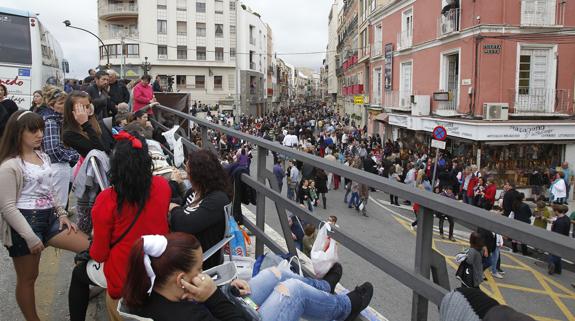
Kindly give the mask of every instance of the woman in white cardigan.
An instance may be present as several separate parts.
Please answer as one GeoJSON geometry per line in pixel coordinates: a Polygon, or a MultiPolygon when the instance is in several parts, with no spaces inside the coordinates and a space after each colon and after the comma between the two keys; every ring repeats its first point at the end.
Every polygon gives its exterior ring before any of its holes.
{"type": "Polygon", "coordinates": [[[550,189],[551,199],[555,204],[562,204],[566,203],[566,196],[567,198],[566,192],[567,190],[564,178],[564,173],[560,171],[556,173],[555,180],[552,184],[550,189]]]}

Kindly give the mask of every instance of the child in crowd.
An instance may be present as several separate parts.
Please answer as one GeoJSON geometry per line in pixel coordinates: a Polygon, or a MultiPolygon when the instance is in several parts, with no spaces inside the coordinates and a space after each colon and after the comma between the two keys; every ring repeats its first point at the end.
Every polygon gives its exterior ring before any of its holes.
{"type": "Polygon", "coordinates": [[[307,224],[304,229],[303,246],[303,251],[306,256],[311,257],[311,250],[315,241],[317,234],[316,228],[315,226],[311,224],[307,224]]]}
{"type": "Polygon", "coordinates": [[[310,180],[309,186],[309,190],[310,200],[313,206],[316,207],[318,206],[318,202],[319,198],[317,192],[317,190],[315,186],[315,182],[314,180],[310,180]]]}
{"type": "Polygon", "coordinates": [[[537,202],[537,206],[533,214],[535,218],[533,225],[542,228],[546,229],[547,228],[547,224],[553,216],[553,215],[551,211],[544,201],[541,200],[537,202]]]}
{"type": "Polygon", "coordinates": [[[360,202],[359,195],[359,183],[354,181],[352,181],[351,184],[351,197],[348,204],[348,208],[352,208],[352,206],[357,208],[359,205],[359,200],[360,202]]]}
{"type": "MultiPolygon", "coordinates": [[[[567,236],[569,236],[571,226],[571,222],[570,218],[565,215],[568,211],[568,207],[565,205],[560,205],[556,204],[552,207],[557,217],[552,224],[551,231],[567,236]]],[[[548,268],[548,272],[550,275],[555,274],[562,274],[562,261],[561,257],[551,254],[549,258],[548,268]]]]}
{"type": "Polygon", "coordinates": [[[482,251],[484,246],[482,236],[477,232],[472,232],[470,236],[470,247],[469,251],[467,255],[466,262],[472,266],[473,272],[473,283],[472,287],[478,288],[483,280],[483,272],[482,255],[482,251]]]}

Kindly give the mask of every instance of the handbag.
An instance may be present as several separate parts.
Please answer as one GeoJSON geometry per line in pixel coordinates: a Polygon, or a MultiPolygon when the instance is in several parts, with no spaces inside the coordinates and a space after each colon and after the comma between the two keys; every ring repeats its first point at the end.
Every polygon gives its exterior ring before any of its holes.
{"type": "MultiPolygon", "coordinates": [[[[90,258],[89,254],[89,249],[86,250],[76,255],[75,262],[78,257],[81,261],[85,261],[86,258],[89,258],[86,264],[86,271],[89,278],[94,284],[103,288],[107,288],[106,278],[104,274],[104,262],[97,262],[90,258]]],[[[122,240],[129,232],[135,224],[141,214],[143,210],[144,206],[141,206],[138,211],[134,219],[131,223],[129,227],[123,232],[123,234],[110,244],[110,250],[122,240]]]]}
{"type": "Polygon", "coordinates": [[[474,277],[473,279],[474,271],[473,266],[470,264],[465,260],[460,263],[460,264],[456,272],[456,278],[460,280],[463,286],[472,288],[476,287],[474,283],[474,277]]]}

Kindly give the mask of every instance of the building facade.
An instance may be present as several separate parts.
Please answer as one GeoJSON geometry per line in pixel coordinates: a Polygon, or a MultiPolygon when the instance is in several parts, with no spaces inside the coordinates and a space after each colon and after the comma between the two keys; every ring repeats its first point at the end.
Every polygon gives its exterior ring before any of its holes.
{"type": "Polygon", "coordinates": [[[327,75],[327,91],[331,98],[330,102],[336,103],[338,90],[338,81],[336,71],[338,67],[337,62],[338,32],[338,16],[342,1],[335,0],[331,7],[328,19],[328,41],[325,67],[327,75]]]}
{"type": "MultiPolygon", "coordinates": [[[[111,1],[99,0],[99,34],[108,48],[112,67],[127,78],[135,78],[143,74],[142,63],[147,62],[152,67],[149,73],[153,76],[161,75],[163,87],[172,91],[190,93],[193,100],[212,105],[227,97],[233,97],[236,91],[235,58],[236,60],[237,0],[196,1],[188,0],[126,1],[111,1]],[[168,77],[173,77],[174,82],[169,89],[168,77]]],[[[100,52],[101,62],[106,60],[106,52],[102,46],[100,52]]]]}
{"type": "Polygon", "coordinates": [[[265,114],[265,107],[267,103],[267,85],[268,49],[267,33],[268,27],[262,20],[260,15],[243,4],[238,7],[238,35],[237,39],[238,53],[238,65],[240,97],[240,114],[249,114],[259,116],[265,114]]]}
{"type": "Polygon", "coordinates": [[[575,81],[575,34],[573,30],[575,19],[569,12],[575,12],[575,3],[555,0],[491,1],[455,0],[424,1],[402,0],[386,4],[369,14],[370,74],[370,111],[368,117],[368,130],[372,133],[379,133],[390,139],[400,138],[410,145],[430,144],[432,128],[442,124],[448,131],[447,149],[451,154],[464,156],[480,166],[484,171],[498,173],[499,185],[504,178],[515,180],[522,187],[529,186],[531,174],[553,167],[558,161],[575,159],[575,135],[573,117],[573,92],[575,81]]]}

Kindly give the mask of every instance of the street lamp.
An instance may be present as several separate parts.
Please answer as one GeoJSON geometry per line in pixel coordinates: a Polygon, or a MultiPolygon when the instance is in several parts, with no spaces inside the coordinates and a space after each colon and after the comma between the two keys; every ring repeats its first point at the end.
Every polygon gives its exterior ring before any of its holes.
{"type": "Polygon", "coordinates": [[[108,48],[103,42],[102,39],[97,36],[97,35],[90,31],[79,27],[72,26],[70,21],[68,20],[63,21],[63,22],[65,25],[67,27],[80,30],[88,33],[97,38],[104,48],[104,49],[106,52],[107,64],[106,68],[109,69],[110,67],[110,60],[109,62],[110,57],[109,53],[108,48]]]}

